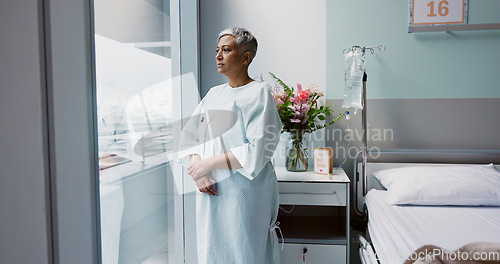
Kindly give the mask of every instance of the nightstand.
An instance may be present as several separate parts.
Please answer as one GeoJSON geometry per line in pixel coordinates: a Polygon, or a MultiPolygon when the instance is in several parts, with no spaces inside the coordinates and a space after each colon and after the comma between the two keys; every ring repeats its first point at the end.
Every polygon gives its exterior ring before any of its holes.
{"type": "Polygon", "coordinates": [[[349,201],[350,181],[343,169],[334,168],[334,173],[327,175],[316,174],[312,171],[300,172],[290,172],[282,167],[275,167],[280,195],[280,207],[278,219],[284,238],[280,239],[280,243],[284,243],[284,247],[281,253],[281,263],[334,264],[349,264],[349,224],[350,220],[349,201]]]}

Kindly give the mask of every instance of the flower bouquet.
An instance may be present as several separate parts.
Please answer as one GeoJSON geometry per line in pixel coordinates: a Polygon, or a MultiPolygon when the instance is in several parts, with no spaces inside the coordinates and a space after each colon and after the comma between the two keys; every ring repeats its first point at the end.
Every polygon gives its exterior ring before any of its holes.
{"type": "Polygon", "coordinates": [[[304,144],[304,134],[312,132],[326,127],[338,121],[344,117],[346,112],[332,119],[329,123],[319,123],[326,120],[326,116],[330,116],[334,111],[326,104],[324,106],[318,105],[318,100],[325,95],[316,90],[314,86],[310,86],[303,90],[301,84],[297,83],[297,92],[294,88],[287,85],[272,73],[269,74],[277,81],[278,85],[274,88],[273,95],[283,127],[281,133],[285,132],[289,132],[291,137],[286,153],[286,169],[290,171],[306,171],[308,167],[308,157],[307,148],[304,144]]]}

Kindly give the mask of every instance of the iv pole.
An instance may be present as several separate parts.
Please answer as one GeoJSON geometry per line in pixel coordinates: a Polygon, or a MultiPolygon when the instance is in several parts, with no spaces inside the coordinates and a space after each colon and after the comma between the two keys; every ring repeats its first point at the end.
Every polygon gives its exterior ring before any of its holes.
{"type": "MultiPolygon", "coordinates": [[[[367,191],[367,161],[368,151],[367,146],[368,142],[367,137],[367,110],[366,89],[366,85],[367,79],[366,68],[363,75],[363,86],[362,107],[363,105],[362,114],[362,136],[363,140],[362,144],[363,168],[363,196],[365,196],[367,191]]],[[[376,48],[383,53],[387,47],[384,45],[377,45],[379,46],[365,47],[361,47],[364,54],[367,48],[374,55],[374,48],[376,48]]]]}
{"type": "MultiPolygon", "coordinates": [[[[361,152],[363,160],[362,161],[363,176],[362,189],[363,196],[365,196],[367,191],[367,166],[368,150],[367,145],[368,141],[367,136],[367,109],[366,90],[367,74],[365,69],[362,80],[363,84],[362,91],[362,134],[362,148],[361,152]]],[[[385,45],[380,45],[376,46],[368,47],[354,46],[349,49],[344,49],[343,54],[350,50],[354,51],[356,48],[362,49],[363,55],[367,49],[374,55],[374,48],[376,48],[382,52],[386,49],[385,45]]],[[[357,202],[356,202],[354,207],[357,214],[362,215],[358,208],[357,202]]],[[[354,183],[355,189],[354,195],[357,197],[357,181],[354,183]]],[[[356,167],[357,159],[354,159],[354,167],[356,167]]],[[[355,179],[357,179],[357,175],[354,175],[355,179]]],[[[358,157],[359,153],[355,156],[358,157]]],[[[353,200],[358,201],[356,198],[353,200]]],[[[356,171],[356,168],[353,169],[356,171]]]]}
{"type": "Polygon", "coordinates": [[[363,87],[362,94],[363,92],[362,101],[362,107],[363,105],[362,114],[362,143],[363,169],[363,196],[367,195],[366,194],[367,186],[367,169],[366,171],[367,163],[367,151],[368,153],[367,146],[367,115],[366,117],[367,112],[366,107],[367,109],[366,100],[366,87],[367,77],[366,70],[363,75],[363,87]]]}

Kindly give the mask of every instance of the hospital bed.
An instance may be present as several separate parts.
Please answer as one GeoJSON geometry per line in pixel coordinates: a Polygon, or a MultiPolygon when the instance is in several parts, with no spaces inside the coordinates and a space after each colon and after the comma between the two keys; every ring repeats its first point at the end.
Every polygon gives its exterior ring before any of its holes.
{"type": "Polygon", "coordinates": [[[354,165],[354,203],[356,212],[368,219],[366,234],[359,237],[360,246],[359,255],[363,264],[379,263],[383,264],[402,263],[425,255],[418,255],[428,244],[443,251],[426,251],[425,254],[430,252],[439,253],[447,259],[460,257],[496,259],[493,263],[500,263],[500,172],[500,165],[486,164],[492,162],[499,163],[500,151],[385,151],[391,157],[384,160],[398,160],[398,162],[362,162],[354,165]],[[465,253],[450,255],[445,254],[474,242],[492,242],[495,247],[489,256],[482,255],[473,256],[465,253]],[[444,163],[421,163],[422,157],[437,156],[438,160],[449,159],[444,163]],[[401,158],[403,155],[415,158],[420,162],[400,162],[409,159],[401,158]],[[464,157],[474,157],[465,159],[482,164],[471,164],[462,161],[464,157]],[[459,159],[460,163],[448,162],[459,159]],[[476,191],[482,188],[487,188],[482,191],[476,191]]]}

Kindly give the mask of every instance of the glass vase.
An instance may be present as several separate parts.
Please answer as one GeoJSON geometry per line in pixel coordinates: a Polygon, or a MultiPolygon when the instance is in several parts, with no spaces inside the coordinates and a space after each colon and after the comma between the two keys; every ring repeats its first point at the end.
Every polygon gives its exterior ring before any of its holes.
{"type": "Polygon", "coordinates": [[[308,167],[308,144],[307,140],[304,136],[304,132],[299,130],[300,131],[296,131],[290,132],[290,138],[287,143],[286,148],[286,170],[294,172],[307,171],[308,167]]]}

